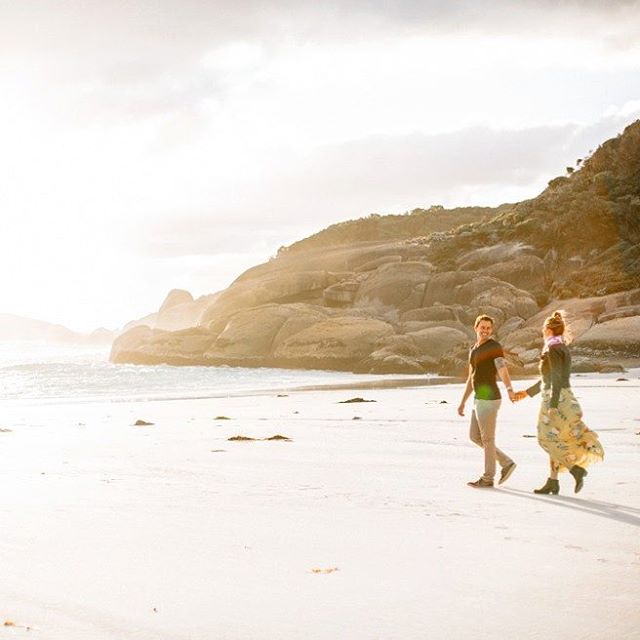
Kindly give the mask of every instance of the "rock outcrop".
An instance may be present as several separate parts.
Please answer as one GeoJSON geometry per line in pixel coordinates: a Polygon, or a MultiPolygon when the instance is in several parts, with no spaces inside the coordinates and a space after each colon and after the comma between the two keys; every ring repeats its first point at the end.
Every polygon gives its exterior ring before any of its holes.
{"type": "Polygon", "coordinates": [[[510,332],[504,338],[505,346],[516,355],[527,370],[533,371],[537,365],[541,343],[540,330],[545,318],[557,309],[562,309],[568,320],[568,339],[572,341],[572,350],[575,358],[582,363],[582,370],[599,370],[610,367],[615,363],[640,360],[640,305],[640,288],[629,291],[604,296],[581,299],[577,298],[551,303],[521,326],[510,332]]]}
{"type": "Polygon", "coordinates": [[[341,223],[281,250],[273,260],[244,272],[227,290],[195,300],[185,291],[173,290],[157,312],[132,324],[113,344],[112,360],[122,362],[331,368],[386,373],[464,373],[466,352],[474,337],[470,327],[478,313],[488,313],[495,318],[499,337],[508,349],[515,370],[527,373],[535,370],[541,344],[541,327],[545,317],[559,307],[567,311],[577,361],[582,368],[614,367],[640,357],[640,121],[628,127],[620,137],[606,142],[570,176],[555,179],[536,199],[494,208],[415,210],[404,216],[371,216],[363,220],[341,223]]]}
{"type": "Polygon", "coordinates": [[[201,325],[203,314],[216,300],[220,293],[209,294],[194,300],[189,292],[183,290],[173,289],[166,297],[158,311],[136,320],[129,322],[124,328],[123,333],[139,326],[144,326],[155,329],[167,331],[178,331],[201,325]]]}

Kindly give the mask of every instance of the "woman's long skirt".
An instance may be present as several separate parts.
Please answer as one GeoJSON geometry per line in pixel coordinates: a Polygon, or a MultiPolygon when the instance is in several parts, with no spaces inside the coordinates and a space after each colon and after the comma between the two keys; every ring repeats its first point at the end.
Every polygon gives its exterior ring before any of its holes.
{"type": "Polygon", "coordinates": [[[551,389],[542,391],[542,401],[539,414],[537,428],[539,445],[547,452],[554,463],[558,465],[560,472],[569,469],[575,465],[585,467],[594,462],[602,461],[604,457],[604,450],[598,439],[597,433],[589,429],[582,420],[582,409],[570,388],[563,388],[560,393],[558,407],[558,413],[553,419],[549,414],[551,395],[551,389]]]}

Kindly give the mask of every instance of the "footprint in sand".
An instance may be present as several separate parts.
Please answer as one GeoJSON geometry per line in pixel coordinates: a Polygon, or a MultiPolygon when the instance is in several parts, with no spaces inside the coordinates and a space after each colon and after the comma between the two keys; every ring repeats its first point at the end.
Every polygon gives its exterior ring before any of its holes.
{"type": "Polygon", "coordinates": [[[311,572],[315,574],[328,574],[333,573],[337,571],[339,571],[338,567],[333,567],[329,568],[315,568],[311,569],[311,572]]]}

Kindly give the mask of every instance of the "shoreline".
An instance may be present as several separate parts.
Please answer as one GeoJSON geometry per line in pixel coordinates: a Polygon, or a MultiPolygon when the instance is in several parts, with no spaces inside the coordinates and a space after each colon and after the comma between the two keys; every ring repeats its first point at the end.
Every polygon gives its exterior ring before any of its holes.
{"type": "MultiPolygon", "coordinates": [[[[377,390],[448,386],[465,383],[466,378],[428,374],[424,377],[400,378],[388,373],[389,379],[373,379],[349,382],[331,382],[325,383],[275,386],[267,389],[243,389],[192,395],[158,395],[113,397],[109,396],[26,398],[10,398],[4,400],[5,404],[15,406],[31,403],[41,405],[67,405],[71,404],[86,405],[103,403],[109,404],[184,401],[201,401],[228,398],[268,397],[275,394],[348,390],[377,390]]],[[[600,388],[603,382],[615,382],[622,379],[629,383],[627,387],[634,388],[640,385],[634,385],[634,380],[640,380],[640,368],[631,368],[622,373],[616,372],[598,373],[572,373],[572,386],[586,388],[600,388]],[[592,385],[581,384],[584,379],[593,379],[596,383],[592,385]]],[[[511,378],[514,383],[537,380],[539,375],[527,374],[529,375],[512,375],[511,378]]]]}
{"type": "Polygon", "coordinates": [[[116,397],[106,396],[74,397],[16,398],[5,399],[5,403],[15,406],[32,403],[36,404],[67,405],[71,404],[86,405],[100,403],[108,404],[158,402],[187,401],[201,401],[228,398],[267,397],[283,393],[343,390],[356,389],[397,389],[409,387],[436,386],[446,385],[464,382],[464,379],[449,377],[435,377],[431,378],[392,378],[388,380],[364,380],[359,382],[304,384],[292,386],[286,385],[264,389],[231,390],[227,392],[211,393],[195,395],[177,395],[173,396],[163,395],[116,397]]]}

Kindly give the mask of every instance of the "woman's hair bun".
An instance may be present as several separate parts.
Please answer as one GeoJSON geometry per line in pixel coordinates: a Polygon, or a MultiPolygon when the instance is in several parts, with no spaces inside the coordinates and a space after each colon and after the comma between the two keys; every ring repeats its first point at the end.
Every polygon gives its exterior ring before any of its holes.
{"type": "Polygon", "coordinates": [[[565,321],[564,316],[562,311],[556,309],[546,320],[543,327],[551,329],[554,335],[563,335],[565,328],[565,321]]]}

